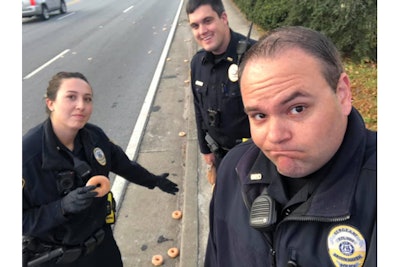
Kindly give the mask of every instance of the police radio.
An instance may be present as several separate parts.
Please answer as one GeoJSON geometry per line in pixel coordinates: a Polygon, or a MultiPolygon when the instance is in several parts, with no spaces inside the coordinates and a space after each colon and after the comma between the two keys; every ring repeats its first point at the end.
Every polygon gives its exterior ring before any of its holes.
{"type": "Polygon", "coordinates": [[[74,156],[73,158],[74,164],[74,170],[75,170],[78,177],[82,179],[83,179],[91,173],[91,168],[86,162],[81,160],[74,156]]]}
{"type": "Polygon", "coordinates": [[[249,41],[252,29],[253,23],[254,22],[251,22],[248,34],[247,35],[246,39],[239,40],[237,47],[238,60],[237,64],[239,65],[240,64],[242,55],[247,51],[250,46],[250,42],[249,41]]]}
{"type": "Polygon", "coordinates": [[[270,197],[267,193],[267,189],[265,187],[263,191],[254,201],[251,207],[250,212],[250,225],[254,228],[261,231],[268,231],[272,230],[275,225],[277,221],[277,211],[276,204],[275,200],[270,197]]]}

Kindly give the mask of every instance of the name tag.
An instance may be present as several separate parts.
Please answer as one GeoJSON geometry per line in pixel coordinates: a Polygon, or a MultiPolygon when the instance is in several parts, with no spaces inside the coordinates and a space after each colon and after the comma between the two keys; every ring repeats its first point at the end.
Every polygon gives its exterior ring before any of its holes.
{"type": "Polygon", "coordinates": [[[251,174],[250,177],[251,180],[261,180],[262,178],[262,174],[260,173],[253,173],[255,174],[251,174]]]}
{"type": "Polygon", "coordinates": [[[195,85],[199,86],[203,86],[203,82],[198,80],[196,80],[195,83],[195,85]]]}

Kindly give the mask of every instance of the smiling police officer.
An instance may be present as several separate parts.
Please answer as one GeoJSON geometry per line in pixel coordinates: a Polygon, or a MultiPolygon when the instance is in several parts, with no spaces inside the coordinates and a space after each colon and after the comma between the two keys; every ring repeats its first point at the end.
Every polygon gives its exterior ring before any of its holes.
{"type": "Polygon", "coordinates": [[[244,110],[239,87],[237,71],[241,58],[245,52],[255,41],[230,29],[227,15],[221,0],[189,0],[186,7],[189,23],[196,41],[202,48],[193,57],[191,63],[191,85],[194,101],[199,147],[207,166],[218,166],[221,160],[230,149],[242,141],[242,138],[250,138],[249,122],[244,110]]]}

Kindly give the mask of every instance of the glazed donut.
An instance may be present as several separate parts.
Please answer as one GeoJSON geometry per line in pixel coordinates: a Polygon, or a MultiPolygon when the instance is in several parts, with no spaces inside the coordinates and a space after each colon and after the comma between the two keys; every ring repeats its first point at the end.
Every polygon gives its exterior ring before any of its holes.
{"type": "Polygon", "coordinates": [[[175,247],[173,247],[169,249],[167,253],[169,257],[174,258],[178,256],[179,254],[179,249],[175,247]]]}
{"type": "Polygon", "coordinates": [[[107,194],[110,190],[110,183],[109,179],[105,176],[101,175],[97,175],[92,177],[91,177],[86,184],[86,186],[95,185],[96,185],[97,188],[94,190],[98,193],[96,197],[102,197],[107,194]]]}
{"type": "Polygon", "coordinates": [[[175,210],[174,212],[173,210],[172,217],[173,218],[178,220],[179,218],[180,220],[182,216],[182,212],[179,210],[175,210]]]}
{"type": "Polygon", "coordinates": [[[159,266],[163,264],[163,259],[162,255],[154,255],[152,258],[152,264],[155,266],[159,266]]]}

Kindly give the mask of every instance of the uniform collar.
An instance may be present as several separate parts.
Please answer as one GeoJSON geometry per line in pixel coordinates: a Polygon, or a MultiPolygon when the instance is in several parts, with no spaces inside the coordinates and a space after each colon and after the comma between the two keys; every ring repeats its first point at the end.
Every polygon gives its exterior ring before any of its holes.
{"type": "Polygon", "coordinates": [[[348,125],[342,144],[332,160],[330,170],[317,188],[310,206],[307,213],[312,216],[325,216],[327,217],[349,215],[352,200],[364,159],[365,151],[367,140],[367,131],[363,119],[357,110],[353,108],[349,116],[348,125]]]}
{"type": "MultiPolygon", "coordinates": [[[[42,165],[43,169],[60,171],[61,170],[68,170],[73,169],[73,160],[70,154],[71,153],[59,140],[55,134],[52,125],[51,120],[48,118],[44,123],[42,155],[43,164],[42,165]]],[[[89,159],[89,156],[92,152],[92,147],[97,143],[97,139],[95,135],[90,134],[90,131],[86,130],[86,126],[79,130],[76,137],[74,141],[74,148],[75,155],[80,154],[85,154],[87,159],[89,159]],[[81,150],[84,149],[84,152],[81,150]]]]}
{"type": "Polygon", "coordinates": [[[59,171],[64,170],[73,169],[73,161],[71,157],[67,154],[67,149],[59,140],[55,134],[52,125],[50,118],[48,118],[44,123],[44,128],[43,139],[42,146],[43,144],[42,153],[42,157],[43,161],[42,168],[46,170],[54,170],[59,171]]]}

